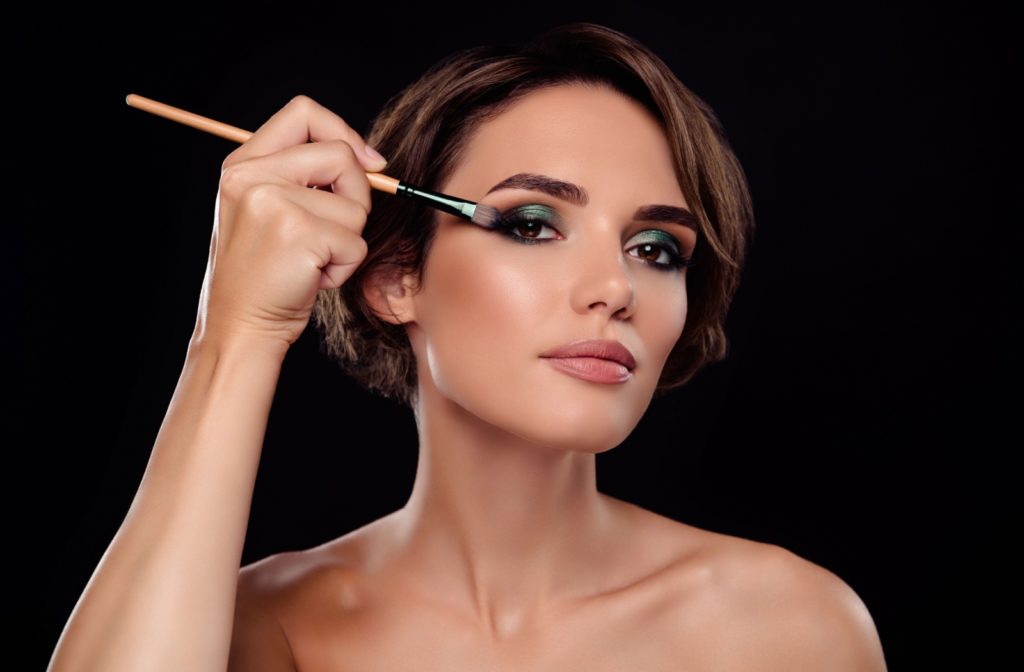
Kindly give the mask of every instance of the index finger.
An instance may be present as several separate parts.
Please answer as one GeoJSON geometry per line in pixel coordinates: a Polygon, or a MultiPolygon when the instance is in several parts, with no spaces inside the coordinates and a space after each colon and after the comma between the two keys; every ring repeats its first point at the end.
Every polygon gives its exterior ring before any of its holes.
{"type": "MultiPolygon", "coordinates": [[[[292,146],[303,144],[309,141],[343,140],[356,149],[355,153],[360,162],[367,170],[378,171],[384,167],[386,160],[379,160],[365,153],[367,145],[363,138],[338,115],[309,97],[301,94],[293,98],[262,125],[237,149],[229,155],[229,159],[239,161],[267,155],[292,146]]],[[[226,158],[225,165],[230,162],[226,158]]]]}

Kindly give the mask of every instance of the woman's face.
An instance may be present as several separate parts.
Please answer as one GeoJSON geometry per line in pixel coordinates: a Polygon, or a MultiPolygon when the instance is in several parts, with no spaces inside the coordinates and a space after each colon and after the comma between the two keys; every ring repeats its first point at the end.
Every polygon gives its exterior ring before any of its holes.
{"type": "Polygon", "coordinates": [[[642,106],[608,88],[564,84],[531,93],[501,115],[482,125],[472,138],[460,165],[440,191],[497,207],[507,218],[517,208],[523,222],[510,232],[517,240],[438,211],[438,230],[426,262],[421,290],[406,300],[408,327],[421,378],[427,376],[438,393],[485,421],[535,443],[555,448],[600,452],[617,446],[632,432],[649,405],[665,361],[682,332],[687,312],[686,268],[669,265],[673,254],[689,257],[696,243],[696,230],[678,222],[634,219],[638,208],[652,204],[689,208],[676,180],[669,145],[657,121],[642,106]],[[635,356],[635,367],[624,383],[591,382],[565,373],[540,356],[550,349],[584,339],[617,340],[635,356]],[[588,196],[585,204],[520,186],[493,190],[497,184],[522,173],[577,184],[588,196]]]}

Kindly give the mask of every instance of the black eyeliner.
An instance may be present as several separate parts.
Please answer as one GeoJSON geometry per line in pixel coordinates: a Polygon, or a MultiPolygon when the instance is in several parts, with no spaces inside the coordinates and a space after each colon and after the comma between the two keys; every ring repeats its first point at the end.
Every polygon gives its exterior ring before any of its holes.
{"type": "MultiPolygon", "coordinates": [[[[512,207],[500,212],[492,228],[498,234],[511,239],[518,243],[531,245],[556,240],[555,238],[531,238],[512,233],[514,229],[526,222],[538,223],[554,229],[561,221],[555,208],[539,203],[530,203],[512,207]],[[536,209],[544,213],[539,217],[522,216],[524,212],[528,213],[536,209]]],[[[671,261],[667,263],[658,263],[644,259],[642,261],[656,270],[671,272],[690,265],[693,256],[683,256],[680,251],[682,244],[669,232],[659,229],[645,229],[632,237],[646,233],[656,239],[643,241],[636,246],[650,244],[667,253],[671,261]]]]}

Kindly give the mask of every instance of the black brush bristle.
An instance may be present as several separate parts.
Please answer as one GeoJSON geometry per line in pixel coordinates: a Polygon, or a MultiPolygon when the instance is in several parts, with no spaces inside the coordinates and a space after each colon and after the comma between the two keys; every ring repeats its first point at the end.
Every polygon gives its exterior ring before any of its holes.
{"type": "Polygon", "coordinates": [[[475,224],[488,228],[494,228],[501,219],[500,213],[496,207],[483,204],[477,204],[473,215],[471,221],[475,224]]]}

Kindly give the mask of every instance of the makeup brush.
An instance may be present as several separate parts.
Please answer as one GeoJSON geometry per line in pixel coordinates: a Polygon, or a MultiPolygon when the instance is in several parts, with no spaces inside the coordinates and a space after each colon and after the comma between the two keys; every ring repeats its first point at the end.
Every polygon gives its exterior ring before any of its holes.
{"type": "MultiPolygon", "coordinates": [[[[489,229],[493,228],[500,219],[500,213],[495,207],[425,189],[408,183],[382,173],[366,172],[371,187],[390,194],[401,195],[420,200],[430,206],[457,216],[489,229]]],[[[128,105],[242,144],[251,137],[254,133],[135,94],[128,94],[125,100],[128,105]]]]}

